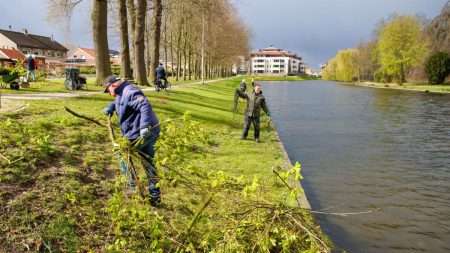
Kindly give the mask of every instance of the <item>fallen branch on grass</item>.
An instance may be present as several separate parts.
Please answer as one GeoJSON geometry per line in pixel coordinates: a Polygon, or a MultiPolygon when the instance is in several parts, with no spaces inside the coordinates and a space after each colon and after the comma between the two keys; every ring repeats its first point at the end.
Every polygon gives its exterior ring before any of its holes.
{"type": "Polygon", "coordinates": [[[82,115],[78,113],[75,112],[67,107],[64,107],[66,111],[73,115],[73,116],[83,119],[87,120],[96,124],[100,126],[106,127],[105,126],[105,125],[97,120],[84,115],[82,115]]]}

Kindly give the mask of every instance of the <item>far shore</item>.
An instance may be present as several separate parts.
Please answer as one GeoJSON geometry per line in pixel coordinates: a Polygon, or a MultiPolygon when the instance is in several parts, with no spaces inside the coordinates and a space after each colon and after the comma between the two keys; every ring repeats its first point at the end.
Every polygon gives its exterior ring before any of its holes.
{"type": "Polygon", "coordinates": [[[366,82],[355,82],[354,85],[365,87],[385,89],[391,89],[402,90],[432,93],[450,93],[450,84],[448,83],[440,85],[433,85],[425,83],[405,83],[401,85],[394,83],[388,83],[366,82]]]}

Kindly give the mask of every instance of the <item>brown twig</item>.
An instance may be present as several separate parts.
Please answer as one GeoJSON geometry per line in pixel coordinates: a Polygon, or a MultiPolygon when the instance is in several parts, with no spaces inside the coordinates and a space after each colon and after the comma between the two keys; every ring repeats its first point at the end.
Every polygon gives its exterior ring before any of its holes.
{"type": "Polygon", "coordinates": [[[78,113],[75,112],[67,107],[64,107],[66,111],[76,117],[84,119],[94,123],[100,126],[106,127],[105,126],[105,125],[97,120],[84,115],[82,115],[78,113]]]}
{"type": "Polygon", "coordinates": [[[201,208],[196,214],[192,220],[188,228],[185,233],[186,235],[190,233],[193,227],[194,227],[198,220],[200,216],[207,207],[208,207],[212,200],[214,195],[214,193],[212,193],[204,203],[201,208]]]}

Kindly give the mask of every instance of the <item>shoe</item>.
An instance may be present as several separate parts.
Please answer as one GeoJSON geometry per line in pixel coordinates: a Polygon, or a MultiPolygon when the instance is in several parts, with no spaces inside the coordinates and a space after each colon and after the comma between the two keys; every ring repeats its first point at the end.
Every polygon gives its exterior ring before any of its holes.
{"type": "Polygon", "coordinates": [[[256,138],[255,141],[256,143],[260,143],[260,142],[259,138],[256,138]]]}
{"type": "Polygon", "coordinates": [[[154,207],[160,207],[161,205],[161,199],[159,198],[155,198],[157,199],[150,198],[150,205],[154,207]]]}

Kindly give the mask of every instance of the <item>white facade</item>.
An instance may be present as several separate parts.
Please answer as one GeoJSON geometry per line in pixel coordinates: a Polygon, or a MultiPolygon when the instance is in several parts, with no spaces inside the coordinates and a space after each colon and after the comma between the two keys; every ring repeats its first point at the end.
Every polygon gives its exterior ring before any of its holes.
{"type": "Polygon", "coordinates": [[[284,50],[271,47],[259,50],[251,54],[251,62],[250,60],[251,73],[256,75],[260,74],[267,75],[293,75],[300,74],[304,73],[304,69],[302,59],[295,54],[285,50],[284,50]]]}

